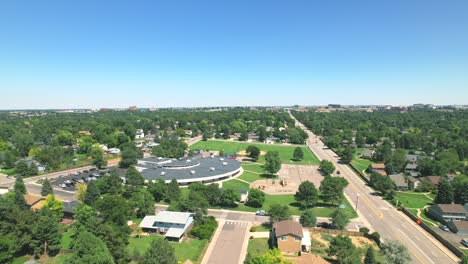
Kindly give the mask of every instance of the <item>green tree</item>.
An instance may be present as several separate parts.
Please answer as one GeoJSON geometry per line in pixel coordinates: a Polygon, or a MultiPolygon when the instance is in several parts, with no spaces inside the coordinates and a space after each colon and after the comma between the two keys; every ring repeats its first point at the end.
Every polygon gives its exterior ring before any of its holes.
{"type": "Polygon", "coordinates": [[[264,254],[262,255],[257,255],[253,257],[249,257],[251,258],[246,262],[249,264],[289,264],[293,263],[289,261],[285,259],[281,253],[277,248],[270,250],[264,254]]]}
{"type": "Polygon", "coordinates": [[[23,160],[19,160],[21,161],[18,161],[15,167],[15,169],[16,173],[24,177],[26,177],[30,176],[29,173],[29,169],[28,164],[23,160]]]}
{"type": "Polygon", "coordinates": [[[16,176],[14,187],[14,191],[21,194],[26,194],[26,189],[25,185],[23,181],[23,177],[21,175],[17,175],[19,176],[16,176]]]}
{"type": "Polygon", "coordinates": [[[294,149],[293,156],[293,160],[299,161],[303,159],[304,155],[304,154],[301,147],[297,147],[294,149]]]}
{"type": "Polygon", "coordinates": [[[464,182],[456,181],[454,183],[454,202],[458,204],[464,204],[468,203],[468,180],[464,182]]]}
{"type": "Polygon", "coordinates": [[[180,158],[184,156],[185,155],[185,151],[188,147],[188,145],[182,140],[180,140],[175,137],[166,137],[168,138],[163,138],[158,146],[153,147],[151,153],[156,156],[160,157],[171,158],[180,158]]]}
{"type": "Polygon", "coordinates": [[[54,194],[48,194],[45,199],[43,206],[43,208],[48,208],[53,214],[57,219],[61,219],[63,216],[63,211],[64,205],[63,207],[63,202],[57,199],[54,194]]]}
{"type": "Polygon", "coordinates": [[[370,185],[380,192],[385,196],[391,198],[393,192],[394,192],[395,188],[395,184],[389,177],[385,176],[382,175],[378,173],[372,172],[370,178],[370,185]]]}
{"type": "Polygon", "coordinates": [[[327,175],[331,175],[335,170],[336,169],[334,165],[331,161],[326,160],[322,160],[320,163],[320,167],[319,167],[322,172],[327,176],[327,175]]]}
{"type": "Polygon", "coordinates": [[[122,194],[124,190],[124,188],[122,184],[122,180],[115,170],[113,170],[108,176],[104,177],[101,179],[97,180],[97,185],[101,194],[110,194],[115,195],[122,194]]]}
{"type": "Polygon", "coordinates": [[[271,205],[268,212],[270,217],[270,222],[272,222],[272,223],[284,220],[288,220],[291,219],[291,213],[288,206],[286,205],[281,205],[277,203],[275,203],[271,205]]]}
{"type": "Polygon", "coordinates": [[[90,206],[92,206],[101,196],[99,189],[96,185],[95,181],[90,181],[87,186],[86,192],[85,194],[84,203],[90,206]]]}
{"type": "Polygon", "coordinates": [[[313,211],[309,209],[307,209],[301,214],[300,218],[300,222],[303,226],[308,227],[314,227],[316,224],[317,220],[315,215],[313,211]]]}
{"type": "Polygon", "coordinates": [[[102,149],[99,145],[96,145],[91,148],[92,164],[96,166],[99,169],[103,168],[107,166],[107,162],[104,158],[104,153],[102,149]]]}
{"type": "Polygon", "coordinates": [[[245,130],[243,130],[240,135],[239,137],[239,141],[247,141],[248,137],[248,132],[245,130]]]}
{"type": "Polygon", "coordinates": [[[225,206],[230,207],[234,207],[236,204],[236,202],[239,202],[241,197],[240,198],[240,193],[235,190],[231,189],[225,189],[222,191],[220,203],[225,206]]]}
{"type": "Polygon", "coordinates": [[[383,257],[386,263],[399,264],[403,264],[410,263],[411,259],[411,257],[406,247],[399,242],[394,240],[389,240],[382,244],[381,248],[381,254],[383,257]]]}
{"type": "Polygon", "coordinates": [[[303,181],[299,186],[298,190],[295,195],[295,200],[300,203],[302,208],[307,208],[305,209],[312,207],[317,203],[318,199],[318,192],[314,184],[308,181],[303,181]]]}
{"type": "Polygon", "coordinates": [[[246,150],[247,156],[253,160],[253,161],[257,161],[259,157],[261,152],[259,148],[257,146],[251,145],[249,146],[248,146],[246,150]]]}
{"type": "Polygon", "coordinates": [[[437,204],[449,204],[453,202],[454,198],[454,193],[453,188],[451,184],[448,180],[444,179],[443,178],[440,182],[437,194],[434,201],[437,204]]]}
{"type": "Polygon", "coordinates": [[[406,156],[406,151],[402,149],[398,149],[394,151],[391,158],[391,163],[394,171],[397,172],[404,172],[405,167],[407,163],[406,156]]]}
{"type": "Polygon", "coordinates": [[[43,180],[41,192],[41,196],[45,196],[44,197],[50,194],[54,194],[53,189],[49,180],[47,178],[43,180]]]}
{"type": "Polygon", "coordinates": [[[350,146],[348,146],[342,151],[341,156],[341,161],[346,164],[350,164],[353,159],[354,152],[354,148],[350,146]]]}
{"type": "Polygon", "coordinates": [[[324,201],[332,202],[332,204],[338,203],[342,201],[343,199],[343,195],[344,187],[345,189],[348,185],[348,181],[341,177],[324,176],[326,177],[323,179],[319,188],[322,195],[324,201]]]}
{"type": "Polygon", "coordinates": [[[162,239],[157,239],[153,240],[150,247],[146,252],[143,258],[143,260],[139,263],[144,264],[177,264],[177,259],[175,255],[175,251],[173,247],[169,243],[169,242],[161,238],[162,239]]]}
{"type": "Polygon", "coordinates": [[[351,239],[347,236],[337,235],[339,236],[334,237],[332,241],[330,242],[330,246],[328,250],[329,255],[336,256],[338,263],[343,264],[361,264],[360,258],[354,245],[353,244],[351,239]]]}
{"type": "Polygon", "coordinates": [[[266,161],[264,166],[267,171],[272,175],[275,175],[281,168],[281,162],[278,151],[268,151],[266,155],[265,156],[265,161],[266,161]]]}
{"type": "Polygon", "coordinates": [[[170,202],[179,200],[180,196],[181,198],[181,193],[180,188],[178,183],[174,178],[167,186],[167,190],[165,200],[170,202]]]}
{"type": "Polygon", "coordinates": [[[377,264],[377,261],[375,255],[375,251],[373,247],[374,246],[369,246],[369,248],[367,250],[364,261],[364,264],[377,264]]]}
{"type": "Polygon", "coordinates": [[[247,205],[256,208],[260,208],[262,207],[265,200],[265,193],[260,190],[256,189],[250,189],[248,195],[247,201],[247,205]]]}
{"type": "Polygon", "coordinates": [[[95,202],[95,207],[103,221],[107,223],[108,222],[114,223],[115,225],[120,226],[126,225],[127,220],[132,218],[132,215],[130,214],[129,205],[126,199],[119,195],[106,195],[102,198],[95,202]]]}
{"type": "Polygon", "coordinates": [[[34,225],[32,229],[32,246],[36,255],[40,255],[42,253],[52,255],[56,255],[59,251],[61,247],[61,236],[59,224],[54,212],[52,212],[48,207],[43,207],[39,212],[37,221],[34,225]]]}
{"type": "Polygon", "coordinates": [[[136,150],[133,150],[128,148],[121,151],[121,159],[119,163],[119,167],[122,168],[127,168],[133,165],[136,165],[137,163],[138,158],[138,154],[136,150]]]}
{"type": "Polygon", "coordinates": [[[343,230],[350,221],[350,217],[348,213],[343,209],[341,208],[337,208],[332,214],[331,216],[332,220],[332,226],[337,229],[343,230]]]}
{"type": "Polygon", "coordinates": [[[153,195],[155,201],[158,202],[165,199],[167,191],[167,185],[164,180],[160,178],[154,184],[153,182],[149,183],[148,187],[148,191],[153,195]]]}
{"type": "Polygon", "coordinates": [[[128,185],[134,186],[137,187],[142,187],[144,184],[145,179],[144,178],[141,174],[134,166],[130,166],[127,170],[125,176],[126,181],[124,182],[128,185]]]}
{"type": "Polygon", "coordinates": [[[79,264],[83,263],[94,264],[114,264],[113,258],[108,249],[105,243],[100,239],[91,233],[87,231],[82,231],[78,236],[76,242],[73,247],[73,253],[71,257],[67,259],[67,262],[73,264],[79,264]]]}
{"type": "Polygon", "coordinates": [[[135,209],[137,217],[142,218],[147,215],[154,214],[155,212],[155,203],[154,198],[150,192],[144,188],[143,188],[133,193],[131,198],[130,200],[132,204],[135,209]]]}

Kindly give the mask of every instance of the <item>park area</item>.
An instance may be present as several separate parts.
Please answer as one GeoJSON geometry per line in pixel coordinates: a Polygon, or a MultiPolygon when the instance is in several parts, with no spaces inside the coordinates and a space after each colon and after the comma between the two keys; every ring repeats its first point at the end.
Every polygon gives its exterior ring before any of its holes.
{"type": "MultiPolygon", "coordinates": [[[[225,154],[230,155],[238,155],[238,152],[245,151],[248,146],[252,145],[258,147],[261,151],[265,152],[272,151],[278,151],[281,160],[283,164],[311,165],[319,166],[319,161],[317,157],[304,145],[278,145],[258,143],[240,142],[233,141],[213,140],[206,141],[202,141],[198,142],[190,147],[192,149],[208,150],[217,151],[223,150],[225,154]],[[300,147],[304,154],[303,160],[297,161],[293,160],[293,152],[296,147],[300,147]]],[[[259,160],[259,162],[265,161],[262,155],[259,160]]]]}
{"type": "Polygon", "coordinates": [[[396,192],[395,197],[396,202],[397,201],[398,205],[406,208],[409,212],[423,221],[429,226],[438,226],[439,224],[437,221],[432,219],[427,216],[425,208],[429,207],[433,202],[435,195],[430,193],[405,192],[396,192]]]}

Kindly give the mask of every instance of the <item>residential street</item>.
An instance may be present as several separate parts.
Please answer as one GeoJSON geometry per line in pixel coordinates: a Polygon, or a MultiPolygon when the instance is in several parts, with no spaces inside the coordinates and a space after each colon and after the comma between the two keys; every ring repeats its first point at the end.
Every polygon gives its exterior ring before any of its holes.
{"type": "Polygon", "coordinates": [[[442,263],[446,264],[451,263],[456,263],[460,260],[454,255],[439,242],[421,228],[402,213],[398,211],[380,197],[372,194],[373,192],[348,166],[338,163],[339,158],[336,153],[326,147],[323,142],[304,126],[296,120],[297,124],[308,133],[309,137],[307,144],[320,160],[324,159],[332,161],[343,177],[349,181],[349,185],[345,190],[345,194],[353,206],[358,206],[358,213],[363,221],[370,224],[369,228],[380,233],[384,241],[389,239],[401,241],[410,251],[412,258],[412,263],[428,263],[435,264],[442,263]]]}

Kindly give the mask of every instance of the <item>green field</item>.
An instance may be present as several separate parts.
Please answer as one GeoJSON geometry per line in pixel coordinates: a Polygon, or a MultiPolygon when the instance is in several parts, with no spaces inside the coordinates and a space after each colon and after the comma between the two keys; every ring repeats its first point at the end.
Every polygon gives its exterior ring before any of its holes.
{"type": "MultiPolygon", "coordinates": [[[[176,256],[179,261],[183,262],[189,259],[194,263],[197,263],[201,253],[207,242],[207,240],[201,240],[189,238],[184,238],[183,242],[179,243],[171,242],[169,243],[174,247],[176,256]]],[[[159,236],[144,236],[140,238],[132,237],[129,240],[129,244],[127,248],[132,256],[137,251],[140,256],[143,256],[150,246],[152,241],[156,239],[163,239],[159,236]]]]}
{"type": "Polygon", "coordinates": [[[404,192],[396,192],[395,199],[398,200],[399,204],[407,208],[412,208],[421,209],[428,205],[432,204],[432,200],[422,193],[404,192]]]}
{"type": "MultiPolygon", "coordinates": [[[[245,150],[249,145],[253,145],[259,147],[261,151],[267,152],[270,151],[278,151],[282,163],[290,164],[313,165],[319,165],[319,161],[315,155],[305,146],[301,146],[304,154],[304,159],[301,161],[295,161],[291,160],[293,155],[293,151],[298,146],[278,145],[273,145],[257,143],[253,143],[233,141],[210,140],[208,141],[201,141],[189,147],[192,149],[204,149],[216,151],[223,150],[227,154],[235,155],[237,152],[245,150]]],[[[261,157],[259,162],[262,162],[261,157]]]]}
{"type": "Polygon", "coordinates": [[[249,190],[249,184],[235,179],[233,179],[222,183],[222,187],[226,189],[232,189],[237,191],[242,190],[249,190]]]}

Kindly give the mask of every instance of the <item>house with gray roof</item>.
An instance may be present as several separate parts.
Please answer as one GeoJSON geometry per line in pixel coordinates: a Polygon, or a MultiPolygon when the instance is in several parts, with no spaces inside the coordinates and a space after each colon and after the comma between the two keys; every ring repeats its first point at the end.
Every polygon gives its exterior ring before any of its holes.
{"type": "Polygon", "coordinates": [[[396,189],[400,191],[407,191],[408,189],[408,182],[403,174],[393,174],[388,176],[395,184],[396,185],[396,189]]]}
{"type": "Polygon", "coordinates": [[[147,215],[142,221],[139,226],[142,228],[143,232],[163,235],[166,239],[179,242],[182,238],[189,230],[192,227],[194,219],[194,214],[186,212],[160,211],[157,215],[147,215]]]}

